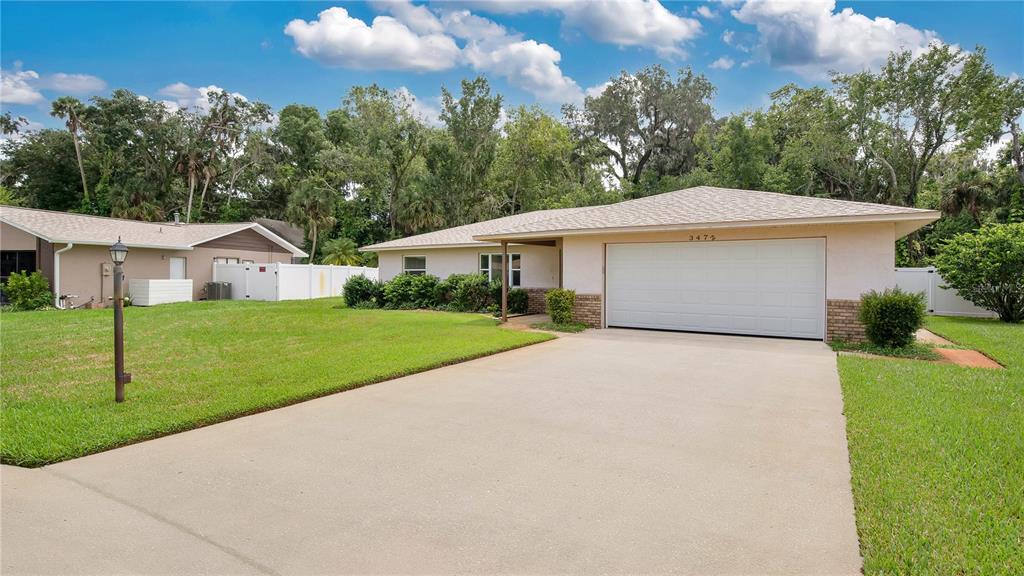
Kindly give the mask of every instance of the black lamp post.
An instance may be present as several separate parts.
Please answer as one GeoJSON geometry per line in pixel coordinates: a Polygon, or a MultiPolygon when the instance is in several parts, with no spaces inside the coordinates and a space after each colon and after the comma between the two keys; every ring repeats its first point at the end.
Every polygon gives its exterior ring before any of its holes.
{"type": "Polygon", "coordinates": [[[111,258],[114,264],[113,277],[114,318],[115,324],[114,330],[115,348],[115,400],[119,403],[124,401],[125,397],[124,390],[125,384],[131,381],[131,375],[124,372],[123,318],[123,271],[122,267],[128,252],[127,246],[122,243],[120,238],[110,249],[111,258]]]}

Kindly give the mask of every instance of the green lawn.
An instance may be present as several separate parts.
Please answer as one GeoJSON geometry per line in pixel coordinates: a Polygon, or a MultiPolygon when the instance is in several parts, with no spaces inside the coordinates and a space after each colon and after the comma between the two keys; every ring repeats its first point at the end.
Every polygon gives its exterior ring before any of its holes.
{"type": "Polygon", "coordinates": [[[838,360],[844,398],[858,529],[865,574],[1024,574],[1024,325],[1010,325],[991,320],[929,317],[927,328],[957,343],[980,350],[1006,366],[1006,370],[973,369],[934,363],[841,356],[838,360]]]}
{"type": "Polygon", "coordinates": [[[3,313],[0,317],[0,457],[4,463],[38,466],[196,427],[399,376],[549,339],[550,335],[497,328],[496,321],[480,315],[417,311],[343,310],[339,298],[277,303],[255,302],[201,302],[126,309],[126,370],[134,375],[123,404],[113,402],[112,310],[98,310],[3,313]]]}

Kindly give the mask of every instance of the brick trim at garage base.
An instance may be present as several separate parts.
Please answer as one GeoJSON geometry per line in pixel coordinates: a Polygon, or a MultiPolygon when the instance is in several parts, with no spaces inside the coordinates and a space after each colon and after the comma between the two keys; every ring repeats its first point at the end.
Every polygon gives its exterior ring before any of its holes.
{"type": "Polygon", "coordinates": [[[592,328],[601,328],[602,306],[602,296],[599,294],[577,294],[575,300],[575,304],[573,312],[573,319],[592,328]]]}
{"type": "Polygon", "coordinates": [[[858,319],[860,300],[835,300],[829,299],[826,305],[826,341],[840,340],[851,342],[863,342],[867,340],[864,327],[858,319]]]}

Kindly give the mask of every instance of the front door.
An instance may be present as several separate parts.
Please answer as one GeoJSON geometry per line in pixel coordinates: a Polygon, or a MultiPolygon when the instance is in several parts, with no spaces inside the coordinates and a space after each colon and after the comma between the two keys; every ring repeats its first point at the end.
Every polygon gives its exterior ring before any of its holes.
{"type": "Polygon", "coordinates": [[[187,279],[186,258],[182,257],[170,257],[170,271],[169,278],[173,280],[187,279]]]}

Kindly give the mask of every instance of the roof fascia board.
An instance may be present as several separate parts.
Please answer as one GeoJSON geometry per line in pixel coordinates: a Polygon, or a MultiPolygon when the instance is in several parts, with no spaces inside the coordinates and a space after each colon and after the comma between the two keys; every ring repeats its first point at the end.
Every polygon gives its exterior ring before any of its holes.
{"type": "Polygon", "coordinates": [[[460,248],[491,247],[500,246],[500,243],[481,241],[468,243],[423,244],[413,244],[397,246],[381,247],[375,247],[378,245],[371,245],[359,248],[359,252],[378,252],[408,250],[428,249],[449,248],[460,248]]]}
{"type": "Polygon", "coordinates": [[[535,238],[549,238],[553,236],[573,236],[603,234],[679,231],[702,229],[719,229],[807,225],[848,224],[882,222],[899,222],[920,221],[922,226],[938,219],[942,214],[936,210],[917,213],[904,213],[898,214],[831,217],[796,218],[785,219],[666,225],[572,229],[523,232],[519,233],[513,232],[494,234],[488,234],[473,236],[476,240],[497,242],[503,240],[535,238]]]}

